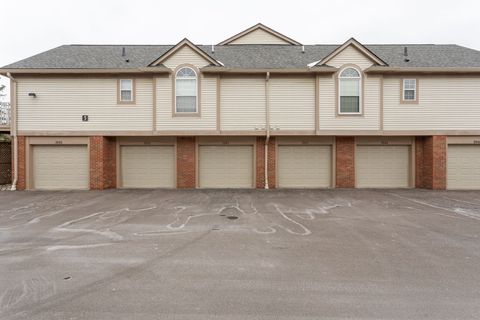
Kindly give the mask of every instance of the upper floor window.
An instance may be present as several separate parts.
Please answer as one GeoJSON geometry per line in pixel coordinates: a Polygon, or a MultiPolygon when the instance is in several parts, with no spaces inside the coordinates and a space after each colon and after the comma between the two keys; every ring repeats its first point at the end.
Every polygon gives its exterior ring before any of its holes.
{"type": "Polygon", "coordinates": [[[120,79],[119,83],[120,91],[119,98],[120,102],[133,102],[134,100],[133,85],[133,80],[131,79],[120,79]]]}
{"type": "Polygon", "coordinates": [[[410,102],[415,102],[417,99],[417,80],[415,79],[403,79],[403,95],[402,97],[403,101],[410,102]]]}
{"type": "Polygon", "coordinates": [[[196,71],[189,67],[183,67],[178,70],[175,76],[175,111],[178,113],[193,113],[197,112],[197,75],[196,71]]]}
{"type": "Polygon", "coordinates": [[[339,114],[359,114],[361,111],[361,76],[360,72],[356,68],[349,67],[341,71],[339,78],[339,114]]]}

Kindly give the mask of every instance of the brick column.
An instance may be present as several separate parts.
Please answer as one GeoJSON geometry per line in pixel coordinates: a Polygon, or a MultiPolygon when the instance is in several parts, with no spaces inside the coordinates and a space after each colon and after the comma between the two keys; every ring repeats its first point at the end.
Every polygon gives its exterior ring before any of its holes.
{"type": "Polygon", "coordinates": [[[177,145],[176,149],[177,155],[177,188],[196,188],[196,141],[195,137],[177,137],[177,145]]]}
{"type": "Polygon", "coordinates": [[[94,136],[90,138],[90,189],[95,190],[102,190],[116,187],[116,140],[114,137],[94,136]]]}
{"type": "Polygon", "coordinates": [[[415,149],[416,160],[415,158],[416,178],[415,185],[419,188],[424,188],[436,190],[442,190],[446,189],[446,165],[447,149],[446,136],[430,136],[426,137],[416,137],[416,145],[415,149]]]}
{"type": "Polygon", "coordinates": [[[424,165],[424,138],[426,137],[415,137],[415,187],[418,188],[424,188],[424,169],[423,171],[424,165]]]}
{"type": "MultiPolygon", "coordinates": [[[[256,188],[265,188],[265,149],[266,137],[257,137],[256,146],[256,188]]],[[[268,174],[269,188],[272,189],[276,188],[276,143],[274,137],[270,137],[268,145],[268,174]]]]}
{"type": "Polygon", "coordinates": [[[355,188],[355,137],[336,137],[336,188],[355,188]]]}
{"type": "MultiPolygon", "coordinates": [[[[18,177],[17,184],[16,186],[17,190],[25,190],[26,188],[26,137],[24,136],[17,136],[16,139],[18,139],[18,177]]],[[[14,159],[12,159],[12,180],[15,174],[14,169],[14,159]]],[[[13,138],[12,143],[15,143],[15,140],[13,138]]],[[[12,152],[12,157],[14,157],[13,153],[12,152]]]]}

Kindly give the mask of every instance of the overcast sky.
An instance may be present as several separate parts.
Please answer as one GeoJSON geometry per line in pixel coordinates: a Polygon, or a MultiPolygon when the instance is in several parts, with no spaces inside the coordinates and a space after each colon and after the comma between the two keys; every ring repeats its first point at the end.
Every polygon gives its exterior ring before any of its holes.
{"type": "MultiPolygon", "coordinates": [[[[330,43],[342,43],[352,36],[363,43],[428,43],[457,44],[480,50],[480,1],[476,0],[382,0],[307,0],[286,1],[280,0],[244,0],[240,1],[198,0],[166,1],[148,0],[1,0],[0,5],[1,18],[0,49],[0,67],[63,44],[175,44],[185,37],[198,44],[215,44],[259,22],[264,24],[302,43],[309,44],[330,43]]],[[[0,83],[6,84],[6,79],[1,79],[0,83]]]]}

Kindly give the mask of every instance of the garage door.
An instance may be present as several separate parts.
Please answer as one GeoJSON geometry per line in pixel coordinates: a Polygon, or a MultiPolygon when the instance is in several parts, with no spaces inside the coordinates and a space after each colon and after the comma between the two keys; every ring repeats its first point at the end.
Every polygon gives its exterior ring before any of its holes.
{"type": "Polygon", "coordinates": [[[175,185],[174,146],[121,146],[121,168],[122,186],[126,188],[173,188],[175,185]]]}
{"type": "Polygon", "coordinates": [[[284,146],[280,145],[278,151],[278,165],[279,187],[300,188],[310,188],[331,187],[332,158],[332,150],[331,146],[284,146]]]}
{"type": "Polygon", "coordinates": [[[33,187],[36,189],[88,189],[89,185],[89,170],[88,151],[87,146],[72,146],[64,145],[60,146],[54,145],[43,145],[41,146],[33,146],[33,187]]]}
{"type": "Polygon", "coordinates": [[[449,145],[448,148],[447,171],[447,187],[450,189],[480,189],[480,145],[449,145]]]}
{"type": "Polygon", "coordinates": [[[410,163],[410,146],[357,146],[356,155],[357,160],[356,165],[357,187],[362,188],[405,188],[409,187],[410,163]]]}
{"type": "Polygon", "coordinates": [[[205,188],[249,188],[253,187],[253,146],[199,146],[199,186],[205,188]]]}

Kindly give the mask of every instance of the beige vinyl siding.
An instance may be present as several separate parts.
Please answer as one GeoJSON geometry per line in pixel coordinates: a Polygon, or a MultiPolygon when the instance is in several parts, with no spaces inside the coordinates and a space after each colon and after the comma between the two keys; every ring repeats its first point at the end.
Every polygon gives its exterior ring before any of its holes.
{"type": "Polygon", "coordinates": [[[173,54],[162,63],[168,68],[175,69],[178,65],[185,64],[189,64],[193,65],[198,68],[204,67],[209,64],[209,62],[192,49],[189,46],[185,45],[173,54]]]}
{"type": "Polygon", "coordinates": [[[129,131],[152,130],[152,78],[136,78],[136,105],[117,105],[117,78],[92,77],[62,78],[47,77],[23,78],[18,77],[18,129],[32,131],[129,131]],[[89,115],[89,122],[82,122],[82,115],[89,115]],[[34,93],[38,96],[35,98],[28,96],[28,93],[34,93]]]}
{"type": "Polygon", "coordinates": [[[449,145],[448,148],[447,171],[447,189],[480,189],[480,145],[449,145]]]}
{"type": "Polygon", "coordinates": [[[175,131],[179,130],[183,131],[194,130],[216,130],[217,100],[216,91],[217,81],[217,77],[206,77],[200,76],[201,86],[200,115],[188,116],[172,116],[173,108],[172,96],[173,85],[171,77],[160,77],[156,79],[156,93],[157,107],[157,131],[175,131]]]}
{"type": "Polygon", "coordinates": [[[199,147],[199,186],[202,188],[253,188],[253,146],[236,145],[226,146],[208,146],[204,145],[199,147]]]}
{"type": "Polygon", "coordinates": [[[278,148],[278,175],[279,187],[294,188],[323,188],[331,186],[332,178],[332,146],[311,146],[303,145],[299,146],[287,145],[280,145],[278,148]]]}
{"type": "Polygon", "coordinates": [[[175,185],[174,146],[121,146],[120,154],[121,158],[121,167],[122,187],[129,188],[173,188],[175,185]]]}
{"type": "Polygon", "coordinates": [[[357,182],[356,184],[358,188],[405,188],[409,187],[410,165],[410,146],[367,146],[363,145],[356,148],[356,172],[357,182]]]}
{"type": "Polygon", "coordinates": [[[32,147],[33,153],[32,159],[33,163],[33,189],[53,190],[66,189],[88,189],[89,185],[89,164],[88,149],[86,145],[73,146],[63,145],[38,145],[32,147]]]}
{"type": "Polygon", "coordinates": [[[350,45],[343,50],[330,60],[326,64],[335,67],[341,67],[346,64],[354,64],[358,66],[363,70],[373,65],[373,61],[368,58],[364,54],[354,47],[355,46],[350,45]]]}
{"type": "Polygon", "coordinates": [[[269,80],[270,92],[270,123],[272,128],[283,130],[315,130],[315,78],[300,78],[296,77],[284,78],[279,78],[273,77],[269,80]]]}
{"type": "Polygon", "coordinates": [[[338,107],[336,104],[337,95],[335,86],[337,85],[335,77],[319,77],[319,99],[320,105],[319,122],[320,130],[379,130],[380,126],[380,115],[381,99],[380,86],[381,82],[379,77],[369,77],[365,76],[361,80],[364,81],[363,115],[338,115],[338,107]]]}
{"type": "Polygon", "coordinates": [[[257,29],[229,43],[230,44],[289,44],[288,42],[276,36],[261,29],[257,29]]]}
{"type": "Polygon", "coordinates": [[[401,92],[401,78],[384,78],[384,130],[479,130],[480,118],[480,77],[452,77],[418,77],[418,104],[400,104],[401,92]]]}
{"type": "Polygon", "coordinates": [[[251,131],[257,128],[261,128],[265,129],[266,118],[265,117],[265,77],[252,77],[232,78],[221,78],[221,130],[246,130],[251,131]]]}

